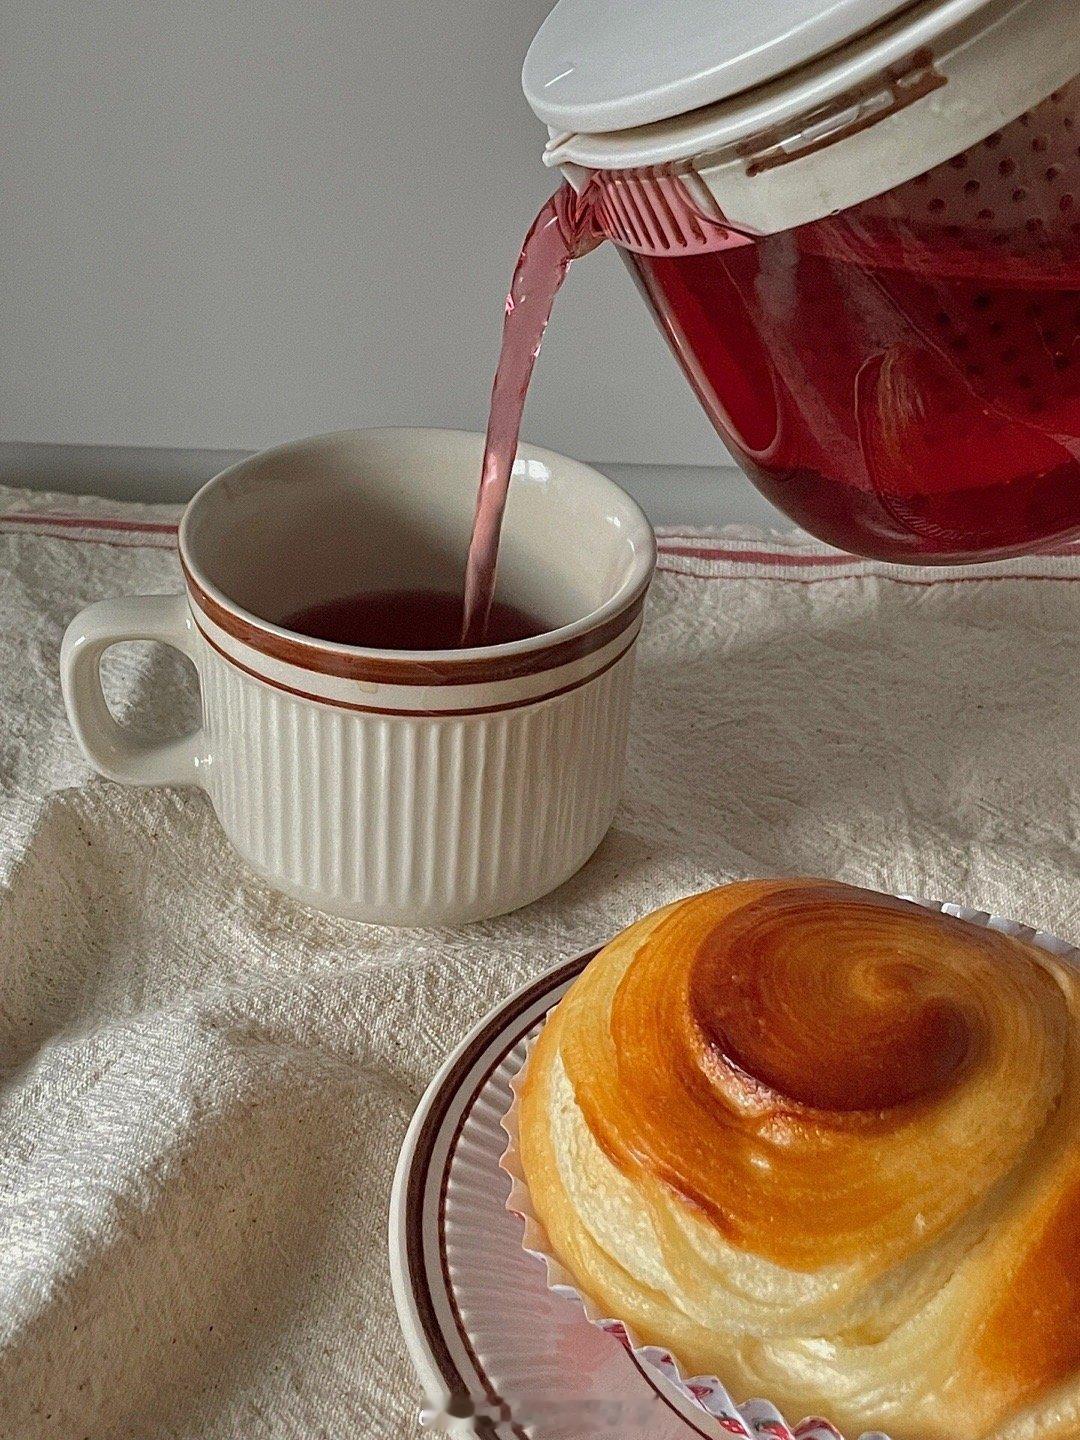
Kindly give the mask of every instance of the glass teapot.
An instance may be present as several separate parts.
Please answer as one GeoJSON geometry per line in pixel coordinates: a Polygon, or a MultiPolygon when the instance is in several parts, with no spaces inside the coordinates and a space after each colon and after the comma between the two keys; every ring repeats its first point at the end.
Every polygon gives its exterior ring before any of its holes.
{"type": "Polygon", "coordinates": [[[531,47],[524,71],[525,92],[552,135],[545,156],[579,191],[591,187],[596,224],[621,247],[647,302],[717,430],[763,494],[805,529],[846,550],[892,561],[958,563],[1038,550],[1080,536],[1080,24],[1077,0],[837,0],[691,0],[658,8],[648,0],[560,0],[531,47]]]}

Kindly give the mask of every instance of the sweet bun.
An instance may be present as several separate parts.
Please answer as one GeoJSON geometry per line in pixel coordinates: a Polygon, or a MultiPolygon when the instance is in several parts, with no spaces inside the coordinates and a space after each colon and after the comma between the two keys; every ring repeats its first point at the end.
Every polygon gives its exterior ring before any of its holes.
{"type": "Polygon", "coordinates": [[[739,1400],[763,1395],[794,1419],[823,1413],[852,1437],[871,1427],[900,1440],[1076,1440],[1080,1433],[1080,975],[1072,961],[1015,938],[870,891],[814,879],[735,883],[670,905],[631,927],[598,954],[554,1011],[530,1053],[520,1090],[519,1154],[533,1205],[555,1256],[603,1310],[674,1353],[686,1374],[715,1374],[739,1400]]]}

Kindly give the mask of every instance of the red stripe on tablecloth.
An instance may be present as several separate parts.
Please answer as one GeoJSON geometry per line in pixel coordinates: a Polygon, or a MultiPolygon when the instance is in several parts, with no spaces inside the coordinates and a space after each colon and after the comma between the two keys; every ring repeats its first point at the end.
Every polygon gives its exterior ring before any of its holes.
{"type": "Polygon", "coordinates": [[[862,573],[855,571],[844,575],[800,576],[740,575],[729,573],[703,574],[671,566],[657,565],[657,572],[698,581],[727,581],[752,579],[775,583],[814,585],[854,579],[874,579],[887,583],[925,587],[937,585],[1015,581],[1040,581],[1060,583],[1080,581],[1080,575],[1030,574],[1011,573],[987,575],[937,576],[925,579],[913,576],[885,575],[876,572],[862,573]]]}
{"type": "Polygon", "coordinates": [[[175,550],[175,544],[164,538],[156,539],[151,537],[127,540],[102,536],[84,536],[61,534],[46,530],[6,528],[0,519],[0,535],[10,536],[19,535],[50,539],[66,543],[92,544],[112,548],[175,550]]]}
{"type": "MultiPolygon", "coordinates": [[[[745,549],[710,544],[707,538],[677,536],[658,536],[658,549],[661,555],[704,562],[773,567],[781,569],[815,569],[837,567],[860,567],[869,563],[861,557],[835,552],[812,554],[780,550],[745,549]]],[[[38,527],[32,533],[44,535],[51,529],[109,532],[115,534],[175,537],[179,522],[140,520],[118,517],[87,516],[65,511],[0,512],[0,531],[7,525],[38,527]]],[[[1080,577],[1030,574],[1007,574],[1003,575],[919,578],[890,576],[883,577],[903,584],[924,586],[992,580],[1072,580],[1080,577]]],[[[730,575],[702,575],[690,570],[661,564],[657,568],[659,572],[694,579],[714,579],[737,578],[730,575]]],[[[1039,552],[1046,559],[1080,557],[1080,542],[1072,542],[1063,547],[1039,552]]],[[[136,548],[141,542],[64,535],[53,537],[77,542],[84,537],[87,542],[112,544],[122,548],[136,548]]],[[[804,579],[802,583],[818,583],[826,579],[861,578],[857,570],[848,576],[830,576],[804,579]]]]}
{"type": "MultiPolygon", "coordinates": [[[[746,550],[699,546],[691,544],[670,544],[662,538],[658,540],[658,550],[665,555],[705,561],[779,566],[783,568],[816,568],[870,564],[875,563],[863,557],[837,552],[828,552],[817,555],[786,551],[746,550]]],[[[1044,559],[1080,557],[1080,545],[1071,544],[1067,547],[1038,551],[1037,556],[1044,559]]]]}
{"type": "Polygon", "coordinates": [[[858,557],[840,553],[828,553],[812,555],[778,551],[742,550],[727,548],[700,548],[689,545],[669,545],[660,540],[657,548],[666,555],[696,559],[701,561],[772,565],[782,567],[822,567],[862,563],[858,557]]]}
{"type": "Polygon", "coordinates": [[[178,522],[158,522],[129,519],[79,515],[66,512],[37,511],[0,513],[0,522],[7,523],[44,525],[50,527],[110,530],[122,533],[177,534],[178,522]]]}

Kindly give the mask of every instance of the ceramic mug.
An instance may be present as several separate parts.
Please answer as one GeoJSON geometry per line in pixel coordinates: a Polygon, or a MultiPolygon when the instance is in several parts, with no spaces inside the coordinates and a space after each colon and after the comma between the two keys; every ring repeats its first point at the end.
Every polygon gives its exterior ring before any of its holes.
{"type": "Polygon", "coordinates": [[[61,653],[62,686],[70,724],[89,763],[110,779],[138,784],[185,783],[203,786],[233,847],[270,884],[313,906],[348,917],[393,924],[455,923],[491,916],[527,904],[560,884],[583,864],[610,826],[621,788],[635,644],[655,559],[655,538],[640,508],[610,480],[589,467],[545,450],[522,445],[514,469],[499,564],[499,596],[553,625],[537,637],[489,647],[427,652],[382,650],[320,641],[283,627],[282,616],[360,591],[460,588],[483,447],[482,436],[453,431],[388,429],[340,432],[284,445],[237,463],[207,483],[186,507],[178,538],[187,594],[106,600],[88,607],[68,627],[61,653]],[[138,638],[174,645],[195,663],[201,690],[202,728],[182,738],[150,743],[135,739],[113,718],[102,692],[98,663],[109,645],[138,638]]]}

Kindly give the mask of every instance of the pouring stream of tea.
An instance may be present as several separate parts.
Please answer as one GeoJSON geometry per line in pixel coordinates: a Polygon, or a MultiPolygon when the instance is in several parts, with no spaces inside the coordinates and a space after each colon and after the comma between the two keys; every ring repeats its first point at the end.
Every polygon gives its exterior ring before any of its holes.
{"type": "Polygon", "coordinates": [[[595,226],[587,190],[581,197],[566,183],[542,206],[523,244],[506,303],[501,349],[493,387],[479,489],[466,569],[462,645],[484,644],[494,592],[500,533],[528,385],[556,295],[573,260],[595,248],[604,237],[595,226]]]}

